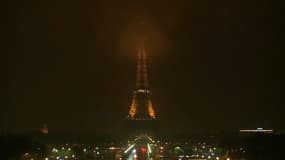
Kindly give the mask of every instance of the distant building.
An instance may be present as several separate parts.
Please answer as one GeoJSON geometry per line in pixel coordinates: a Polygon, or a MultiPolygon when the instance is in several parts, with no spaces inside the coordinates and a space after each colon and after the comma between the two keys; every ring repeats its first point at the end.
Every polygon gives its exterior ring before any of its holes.
{"type": "Polygon", "coordinates": [[[268,129],[259,128],[255,129],[242,129],[241,128],[240,133],[253,133],[268,134],[272,134],[273,133],[273,129],[268,129]]]}
{"type": "Polygon", "coordinates": [[[48,130],[47,124],[44,123],[42,129],[41,127],[41,132],[44,134],[48,134],[49,131],[48,130]]]}

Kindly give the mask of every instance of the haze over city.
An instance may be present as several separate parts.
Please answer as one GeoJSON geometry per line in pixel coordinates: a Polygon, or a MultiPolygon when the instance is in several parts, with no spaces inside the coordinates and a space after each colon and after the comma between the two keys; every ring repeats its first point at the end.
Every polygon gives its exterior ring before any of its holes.
{"type": "MultiPolygon", "coordinates": [[[[2,100],[0,112],[0,141],[4,146],[19,137],[41,144],[47,148],[42,154],[22,150],[15,154],[23,159],[43,159],[88,159],[90,153],[94,159],[105,159],[109,156],[124,159],[156,159],[155,157],[175,159],[207,158],[228,160],[234,157],[239,160],[256,155],[267,157],[260,154],[263,150],[250,150],[259,142],[269,137],[275,140],[285,139],[284,108],[281,104],[281,81],[282,67],[274,68],[275,56],[281,50],[272,42],[280,43],[280,38],[273,24],[273,7],[270,1],[229,1],[225,0],[211,1],[178,0],[114,1],[93,0],[77,1],[64,0],[60,1],[23,1],[18,0],[7,2],[7,23],[5,30],[5,46],[8,52],[3,52],[2,100]],[[92,140],[96,139],[96,145],[83,144],[83,139],[92,140]],[[258,136],[256,141],[251,139],[256,132],[258,136]],[[242,135],[251,135],[245,139],[242,135]],[[63,153],[57,151],[63,147],[63,153]],[[76,152],[76,147],[80,148],[80,152],[76,152]],[[110,147],[113,153],[107,152],[110,147]],[[129,137],[136,134],[135,138],[129,137]]],[[[271,146],[264,143],[260,146],[271,146]]],[[[10,148],[24,148],[19,146],[10,148]]]]}
{"type": "Polygon", "coordinates": [[[139,1],[135,2],[119,1],[108,2],[100,1],[85,1],[81,2],[73,1],[31,1],[27,2],[17,1],[10,1],[8,7],[8,39],[7,43],[8,51],[6,55],[4,74],[4,92],[5,100],[2,106],[2,129],[9,131],[34,131],[41,127],[46,122],[52,131],[59,132],[71,131],[76,132],[111,132],[110,127],[116,125],[119,120],[124,118],[129,108],[132,91],[135,85],[135,68],[137,48],[137,40],[144,33],[149,60],[150,87],[153,93],[153,101],[158,110],[160,117],[170,132],[190,132],[194,130],[235,130],[240,128],[273,127],[284,127],[282,116],[284,110],[280,103],[278,95],[273,97],[273,84],[278,82],[272,76],[273,29],[271,21],[272,13],[271,5],[266,1],[257,2],[211,1],[139,1]]]}

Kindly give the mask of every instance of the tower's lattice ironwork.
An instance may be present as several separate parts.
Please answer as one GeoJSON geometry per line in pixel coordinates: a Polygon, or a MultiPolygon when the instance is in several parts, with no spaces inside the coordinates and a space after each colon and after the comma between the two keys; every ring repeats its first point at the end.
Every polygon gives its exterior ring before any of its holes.
{"type": "Polygon", "coordinates": [[[136,87],[133,96],[130,108],[128,117],[129,119],[138,120],[142,120],[146,119],[147,120],[156,119],[156,114],[151,101],[151,93],[149,89],[149,85],[147,69],[147,61],[146,52],[145,48],[141,48],[138,52],[137,57],[137,64],[136,69],[137,67],[136,74],[136,87]]]}

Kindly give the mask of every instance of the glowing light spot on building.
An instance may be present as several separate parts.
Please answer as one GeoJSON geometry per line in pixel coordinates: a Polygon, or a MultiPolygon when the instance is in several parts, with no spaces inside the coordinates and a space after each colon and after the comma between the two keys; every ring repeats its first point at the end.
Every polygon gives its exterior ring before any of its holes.
{"type": "Polygon", "coordinates": [[[135,118],[134,117],[136,113],[136,105],[135,98],[133,98],[131,106],[129,111],[129,115],[131,118],[135,118]]]}
{"type": "Polygon", "coordinates": [[[153,102],[149,101],[148,106],[148,112],[150,117],[154,119],[156,118],[154,109],[153,108],[152,103],[153,102]]]}
{"type": "Polygon", "coordinates": [[[48,129],[47,124],[43,124],[43,128],[42,126],[41,131],[43,134],[48,134],[49,133],[48,129]]]}

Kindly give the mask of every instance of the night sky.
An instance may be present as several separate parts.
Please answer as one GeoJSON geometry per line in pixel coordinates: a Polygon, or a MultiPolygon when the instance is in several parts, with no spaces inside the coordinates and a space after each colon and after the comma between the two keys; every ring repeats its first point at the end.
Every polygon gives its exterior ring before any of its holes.
{"type": "Polygon", "coordinates": [[[32,0],[26,1],[20,0],[8,1],[7,11],[8,15],[7,36],[4,44],[8,48],[4,55],[4,73],[1,82],[2,94],[1,111],[1,130],[8,132],[30,132],[37,131],[46,122],[51,132],[96,133],[110,133],[117,129],[121,120],[127,116],[133,90],[135,86],[136,57],[138,39],[144,36],[149,62],[149,69],[150,85],[153,95],[153,103],[162,122],[162,129],[168,133],[190,133],[196,131],[208,131],[212,130],[233,131],[243,128],[285,128],[284,108],[280,102],[280,96],[277,90],[279,83],[273,72],[273,54],[276,50],[273,45],[275,38],[272,19],[272,5],[265,0],[253,1],[205,0],[175,0],[171,1],[161,0],[103,1],[91,0],[81,1],[63,0],[59,1],[53,0],[44,1],[32,0]]]}

